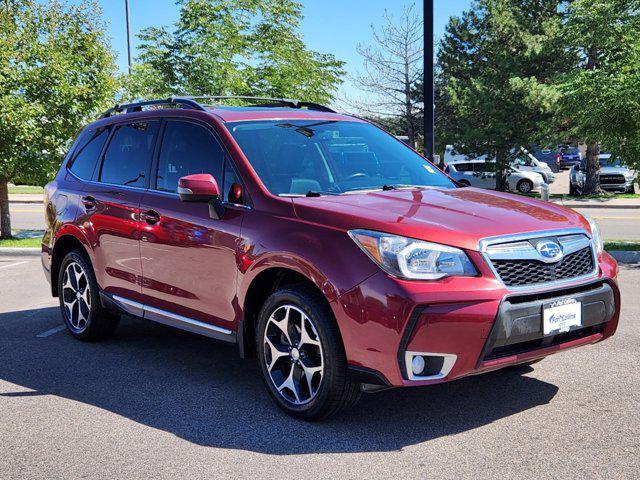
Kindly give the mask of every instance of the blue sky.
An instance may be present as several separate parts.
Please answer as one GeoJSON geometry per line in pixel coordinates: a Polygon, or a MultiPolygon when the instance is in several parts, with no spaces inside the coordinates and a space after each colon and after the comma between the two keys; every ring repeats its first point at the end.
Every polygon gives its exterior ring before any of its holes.
{"type": "MultiPolygon", "coordinates": [[[[301,30],[305,41],[310,48],[325,53],[333,53],[337,58],[346,62],[346,69],[349,74],[354,74],[361,68],[362,63],[355,50],[357,44],[371,42],[371,25],[381,25],[385,9],[401,12],[404,6],[415,4],[416,13],[422,15],[422,0],[300,0],[304,7],[304,19],[301,30]]],[[[132,32],[133,55],[135,59],[137,40],[134,34],[145,27],[153,26],[170,25],[177,20],[179,9],[172,0],[130,0],[130,16],[132,32]]],[[[98,0],[109,23],[108,33],[114,49],[118,55],[118,66],[123,72],[127,69],[126,32],[124,0],[98,0]]],[[[436,40],[442,36],[446,24],[450,16],[459,14],[470,6],[471,0],[435,0],[435,10],[434,15],[436,40]]],[[[358,93],[348,81],[342,88],[342,93],[349,95],[358,93]]],[[[81,0],[72,0],[73,4],[81,0]]]]}

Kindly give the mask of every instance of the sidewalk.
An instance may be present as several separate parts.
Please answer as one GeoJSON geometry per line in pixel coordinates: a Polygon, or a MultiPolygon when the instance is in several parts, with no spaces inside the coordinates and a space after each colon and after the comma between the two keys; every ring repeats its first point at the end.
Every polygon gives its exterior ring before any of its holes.
{"type": "Polygon", "coordinates": [[[44,201],[44,194],[9,194],[9,203],[21,203],[38,204],[42,204],[44,201]]]}
{"type": "Polygon", "coordinates": [[[551,203],[556,203],[571,208],[604,208],[627,209],[640,209],[640,194],[635,198],[609,198],[587,199],[572,198],[568,199],[560,198],[562,199],[554,198],[550,199],[551,203]]]}

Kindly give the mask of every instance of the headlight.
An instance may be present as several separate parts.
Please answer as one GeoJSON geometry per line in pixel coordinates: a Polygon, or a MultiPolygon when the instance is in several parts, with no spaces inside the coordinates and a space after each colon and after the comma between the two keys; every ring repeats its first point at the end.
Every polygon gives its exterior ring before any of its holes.
{"type": "Polygon", "coordinates": [[[601,233],[598,225],[596,221],[587,215],[583,215],[589,223],[591,231],[593,241],[596,248],[596,252],[598,255],[602,253],[603,249],[603,241],[601,233]]]}
{"type": "Polygon", "coordinates": [[[348,232],[351,237],[362,250],[382,269],[389,274],[402,278],[411,279],[434,280],[449,276],[472,276],[477,275],[477,271],[465,253],[457,248],[395,235],[365,230],[353,230],[348,232]]]}

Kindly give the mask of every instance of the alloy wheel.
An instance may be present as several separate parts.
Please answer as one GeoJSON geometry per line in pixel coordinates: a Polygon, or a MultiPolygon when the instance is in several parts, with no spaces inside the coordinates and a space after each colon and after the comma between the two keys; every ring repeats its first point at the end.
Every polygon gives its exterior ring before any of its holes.
{"type": "Polygon", "coordinates": [[[71,262],[66,267],[63,279],[62,292],[62,296],[65,316],[72,328],[79,332],[83,331],[87,327],[89,317],[91,310],[91,300],[90,289],[87,274],[79,263],[75,262],[71,262]]]}
{"type": "Polygon", "coordinates": [[[289,304],[277,307],[268,319],[264,334],[264,361],[272,384],[283,398],[296,405],[303,405],[310,402],[316,396],[322,383],[324,368],[323,350],[317,330],[311,319],[297,306],[289,304]]]}

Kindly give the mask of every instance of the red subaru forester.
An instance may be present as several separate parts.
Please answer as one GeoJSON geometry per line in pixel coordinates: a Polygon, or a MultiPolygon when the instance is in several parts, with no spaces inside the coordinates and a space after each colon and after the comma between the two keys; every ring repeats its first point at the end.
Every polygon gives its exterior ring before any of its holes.
{"type": "MultiPolygon", "coordinates": [[[[362,393],[391,387],[431,385],[516,364],[532,363],[551,353],[601,341],[616,332],[620,306],[616,262],[604,251],[597,225],[574,211],[535,199],[457,185],[423,157],[375,125],[316,104],[286,100],[256,99],[231,100],[251,106],[207,106],[194,98],[172,98],[116,106],[80,133],[55,179],[46,188],[47,230],[42,243],[42,261],[68,330],[79,340],[95,340],[113,333],[124,313],[237,344],[241,358],[257,356],[267,390],[278,406],[293,416],[308,419],[324,418],[356,402],[362,393]]],[[[218,103],[225,99],[211,96],[207,101],[218,103]]]]}

